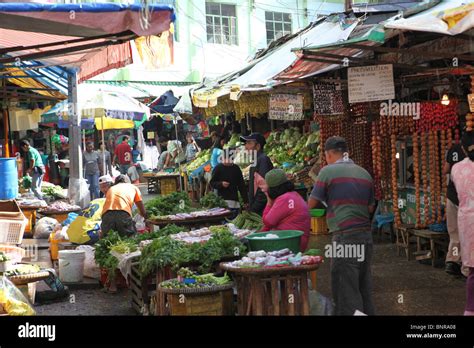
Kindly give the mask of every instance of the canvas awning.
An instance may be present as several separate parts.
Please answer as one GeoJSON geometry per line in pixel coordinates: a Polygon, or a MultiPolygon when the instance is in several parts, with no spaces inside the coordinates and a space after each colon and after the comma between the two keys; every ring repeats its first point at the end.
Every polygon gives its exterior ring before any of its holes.
{"type": "Polygon", "coordinates": [[[173,8],[167,5],[152,5],[141,11],[141,6],[100,3],[94,4],[48,4],[26,3],[0,3],[0,54],[4,55],[0,60],[0,64],[6,66],[25,61],[35,60],[47,66],[61,66],[78,70],[78,82],[84,81],[113,68],[119,68],[132,63],[132,54],[129,41],[144,35],[156,35],[170,29],[170,25],[174,18],[173,8]]]}
{"type": "Polygon", "coordinates": [[[357,27],[358,21],[355,17],[346,17],[339,15],[332,16],[301,32],[301,33],[275,49],[270,51],[265,55],[250,63],[240,71],[236,71],[209,83],[193,91],[193,102],[195,106],[202,107],[210,107],[217,103],[217,98],[235,91],[261,91],[270,89],[280,83],[273,78],[286,69],[294,63],[297,57],[292,50],[303,45],[313,46],[317,43],[322,44],[332,43],[347,39],[353,30],[357,27]]]}
{"type": "Polygon", "coordinates": [[[429,10],[407,18],[401,18],[390,22],[386,24],[386,28],[430,32],[448,35],[457,35],[474,28],[474,2],[467,3],[465,0],[450,0],[448,1],[443,1],[429,10]]]}

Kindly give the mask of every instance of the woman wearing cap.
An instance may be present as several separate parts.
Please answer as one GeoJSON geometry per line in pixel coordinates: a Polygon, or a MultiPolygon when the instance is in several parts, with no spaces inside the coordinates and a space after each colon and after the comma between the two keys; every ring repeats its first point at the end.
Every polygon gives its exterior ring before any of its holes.
{"type": "Polygon", "coordinates": [[[452,169],[452,180],[455,186],[459,200],[458,217],[458,223],[459,237],[461,248],[461,257],[463,265],[469,269],[469,273],[466,284],[467,294],[467,300],[464,315],[474,316],[474,232],[472,227],[474,224],[474,193],[473,185],[474,177],[474,132],[470,131],[465,133],[462,138],[462,148],[468,157],[454,165],[452,169]]]}
{"type": "Polygon", "coordinates": [[[310,229],[310,218],[308,205],[298,193],[294,191],[294,185],[288,180],[285,172],[280,169],[274,169],[265,174],[265,180],[268,187],[265,189],[267,197],[267,204],[263,212],[263,219],[264,227],[261,231],[282,230],[298,230],[304,233],[301,239],[300,247],[301,251],[305,251],[308,245],[310,229]]]}

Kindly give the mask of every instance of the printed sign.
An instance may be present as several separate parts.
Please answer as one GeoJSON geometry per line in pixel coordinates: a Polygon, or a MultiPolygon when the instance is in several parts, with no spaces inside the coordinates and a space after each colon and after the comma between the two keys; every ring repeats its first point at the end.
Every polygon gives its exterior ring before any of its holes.
{"type": "Polygon", "coordinates": [[[384,65],[380,65],[348,68],[348,81],[349,103],[354,103],[386,100],[395,99],[395,91],[393,75],[393,67],[390,63],[384,65]]]}
{"type": "Polygon", "coordinates": [[[269,119],[276,120],[286,120],[291,121],[302,120],[304,119],[303,108],[303,95],[299,94],[271,94],[269,102],[269,119]]]}
{"type": "Polygon", "coordinates": [[[344,106],[342,94],[342,89],[340,83],[314,83],[313,86],[314,112],[318,115],[331,115],[340,114],[344,113],[344,106]]]}

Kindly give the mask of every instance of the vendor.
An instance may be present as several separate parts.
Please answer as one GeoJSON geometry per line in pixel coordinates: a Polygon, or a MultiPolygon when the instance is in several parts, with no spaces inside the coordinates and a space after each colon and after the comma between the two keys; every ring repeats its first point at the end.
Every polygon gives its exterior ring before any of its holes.
{"type": "Polygon", "coordinates": [[[115,181],[115,185],[112,186],[108,178],[100,177],[101,191],[106,193],[106,200],[104,205],[102,214],[101,235],[103,237],[113,230],[118,232],[121,237],[128,237],[136,233],[135,223],[132,218],[132,208],[135,203],[140,213],[146,220],[147,216],[140,191],[136,186],[129,183],[129,178],[125,175],[119,175],[115,181]]]}
{"type": "Polygon", "coordinates": [[[267,204],[263,212],[263,220],[264,226],[262,231],[287,230],[295,230],[304,232],[300,244],[300,250],[305,251],[308,246],[311,222],[308,205],[298,193],[294,191],[294,184],[288,180],[285,172],[281,169],[274,169],[266,173],[265,180],[267,186],[264,190],[267,197],[267,204]]]}
{"type": "Polygon", "coordinates": [[[28,140],[23,140],[19,143],[21,148],[26,154],[26,158],[28,165],[27,173],[32,177],[32,185],[31,187],[34,194],[38,199],[42,200],[43,198],[41,191],[41,186],[44,175],[46,171],[42,158],[40,154],[37,149],[33,148],[30,144],[28,140]]]}
{"type": "Polygon", "coordinates": [[[235,218],[240,213],[239,192],[245,205],[248,203],[248,194],[240,167],[233,163],[231,156],[230,157],[231,150],[225,150],[223,154],[221,162],[213,169],[212,176],[210,183],[211,187],[217,190],[218,196],[222,197],[226,201],[228,208],[232,211],[233,215],[231,218],[235,218]]]}
{"type": "Polygon", "coordinates": [[[186,162],[190,162],[195,159],[197,153],[201,151],[201,150],[197,144],[192,134],[193,133],[187,133],[186,138],[187,143],[186,150],[186,162]]]}
{"type": "Polygon", "coordinates": [[[267,203],[266,196],[262,190],[263,185],[265,181],[264,178],[269,171],[273,169],[273,165],[269,157],[264,152],[264,147],[266,143],[264,136],[259,133],[253,133],[248,136],[241,137],[241,141],[245,143],[245,149],[249,155],[253,159],[249,174],[249,210],[258,214],[261,215],[267,203]]]}

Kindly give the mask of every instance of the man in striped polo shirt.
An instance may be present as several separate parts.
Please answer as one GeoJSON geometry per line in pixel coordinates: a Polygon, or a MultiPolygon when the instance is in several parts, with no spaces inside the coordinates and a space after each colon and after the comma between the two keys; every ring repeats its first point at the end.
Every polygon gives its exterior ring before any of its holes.
{"type": "Polygon", "coordinates": [[[337,315],[353,315],[358,310],[369,315],[373,315],[371,263],[373,248],[370,218],[375,209],[374,189],[372,177],[367,171],[353,162],[348,155],[348,148],[346,140],[341,137],[330,137],[325,144],[325,155],[328,165],[321,169],[314,187],[309,199],[309,207],[314,208],[324,204],[327,208],[327,222],[332,238],[332,244],[326,246],[326,257],[331,258],[331,281],[333,298],[335,303],[337,315]]]}

